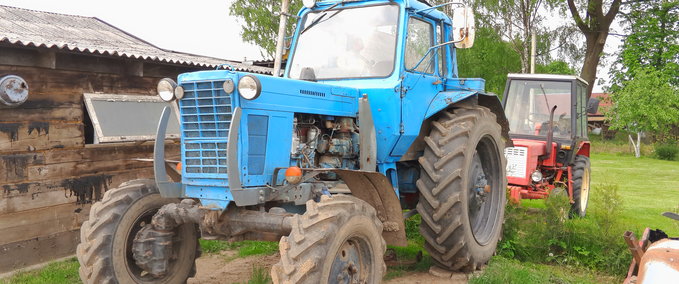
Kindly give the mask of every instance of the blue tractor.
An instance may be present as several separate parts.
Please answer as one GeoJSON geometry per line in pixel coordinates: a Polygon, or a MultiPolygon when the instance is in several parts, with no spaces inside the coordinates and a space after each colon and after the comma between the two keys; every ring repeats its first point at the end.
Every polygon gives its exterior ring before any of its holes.
{"type": "Polygon", "coordinates": [[[439,269],[471,271],[486,263],[495,251],[503,220],[506,188],[504,149],[509,142],[506,116],[497,97],[484,91],[484,79],[459,78],[455,50],[473,45],[473,14],[465,7],[455,8],[452,20],[436,7],[417,0],[310,1],[300,10],[287,65],[281,77],[235,72],[229,68],[181,74],[176,81],[164,79],[158,83],[159,96],[178,108],[181,130],[181,167],[178,171],[164,161],[165,129],[173,109],[167,107],[160,120],[155,152],[155,180],[136,180],[107,191],[102,200],[92,206],[89,220],[81,227],[81,243],[77,249],[81,279],[87,283],[180,283],[195,274],[195,259],[201,254],[197,239],[279,241],[280,261],[270,270],[274,283],[380,283],[386,269],[383,257],[387,245],[406,246],[404,219],[418,213],[421,217],[420,231],[426,242],[425,247],[439,269]]]}

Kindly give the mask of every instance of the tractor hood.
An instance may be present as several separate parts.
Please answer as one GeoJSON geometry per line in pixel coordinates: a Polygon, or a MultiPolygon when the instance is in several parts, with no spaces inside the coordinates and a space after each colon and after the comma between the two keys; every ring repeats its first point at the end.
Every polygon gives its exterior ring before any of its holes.
{"type": "Polygon", "coordinates": [[[180,85],[198,82],[219,82],[219,88],[224,80],[231,79],[234,84],[234,90],[231,96],[235,106],[239,106],[244,109],[274,110],[278,111],[336,116],[357,117],[359,90],[355,88],[329,85],[326,84],[265,75],[223,70],[214,70],[181,74],[177,80],[180,85]],[[244,76],[255,76],[261,87],[261,94],[253,100],[248,100],[239,95],[238,83],[244,76]]]}

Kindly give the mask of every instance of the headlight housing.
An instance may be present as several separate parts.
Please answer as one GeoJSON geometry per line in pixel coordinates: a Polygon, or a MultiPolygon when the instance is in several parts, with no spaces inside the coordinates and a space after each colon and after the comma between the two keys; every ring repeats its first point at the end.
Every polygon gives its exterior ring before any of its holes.
{"type": "Polygon", "coordinates": [[[180,86],[177,86],[174,91],[174,95],[177,100],[181,100],[184,96],[184,92],[185,92],[184,88],[180,86]]]}
{"type": "Polygon", "coordinates": [[[311,9],[312,8],[316,5],[316,0],[303,0],[303,5],[307,8],[311,9]]]}
{"type": "Polygon", "coordinates": [[[175,89],[177,85],[175,81],[169,78],[164,78],[159,81],[159,82],[157,86],[157,90],[158,94],[163,101],[170,102],[175,99],[175,89]]]}
{"type": "Polygon", "coordinates": [[[543,176],[541,172],[538,169],[531,174],[531,180],[536,183],[542,181],[543,176]]]}
{"type": "Polygon", "coordinates": [[[223,88],[225,92],[225,93],[230,94],[234,91],[235,87],[235,85],[232,79],[228,79],[228,78],[224,81],[223,86],[223,88]]]}
{"type": "Polygon", "coordinates": [[[252,75],[246,75],[241,78],[238,83],[238,90],[241,96],[245,99],[249,100],[253,100],[259,97],[261,93],[261,84],[258,78],[252,75]]]}

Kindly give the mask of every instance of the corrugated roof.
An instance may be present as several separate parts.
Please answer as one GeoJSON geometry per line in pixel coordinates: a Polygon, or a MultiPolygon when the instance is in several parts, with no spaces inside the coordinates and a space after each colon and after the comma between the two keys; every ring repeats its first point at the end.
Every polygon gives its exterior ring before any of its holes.
{"type": "Polygon", "coordinates": [[[78,52],[105,55],[144,60],[150,60],[167,63],[213,68],[223,64],[228,64],[237,70],[259,73],[271,73],[271,69],[217,58],[197,55],[162,49],[128,33],[97,18],[38,11],[0,5],[0,42],[8,42],[15,45],[54,48],[78,52]]]}

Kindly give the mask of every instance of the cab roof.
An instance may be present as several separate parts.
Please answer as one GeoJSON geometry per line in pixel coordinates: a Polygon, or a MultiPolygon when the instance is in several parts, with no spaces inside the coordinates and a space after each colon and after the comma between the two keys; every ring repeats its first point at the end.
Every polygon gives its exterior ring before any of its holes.
{"type": "Polygon", "coordinates": [[[509,79],[517,79],[540,80],[578,80],[588,86],[588,84],[585,80],[578,76],[572,75],[568,75],[546,74],[531,74],[515,73],[511,73],[507,75],[509,79]]]}

